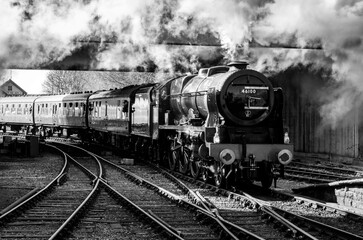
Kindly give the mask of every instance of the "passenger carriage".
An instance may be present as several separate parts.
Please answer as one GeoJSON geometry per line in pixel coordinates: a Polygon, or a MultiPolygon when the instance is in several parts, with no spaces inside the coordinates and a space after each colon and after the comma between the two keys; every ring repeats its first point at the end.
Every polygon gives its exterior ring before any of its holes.
{"type": "Polygon", "coordinates": [[[65,134],[69,135],[80,132],[79,130],[83,130],[87,129],[87,104],[88,98],[92,93],[78,93],[76,94],[57,95],[47,96],[43,96],[36,99],[34,103],[35,110],[34,114],[35,124],[36,126],[41,128],[51,134],[54,130],[58,130],[60,135],[63,129],[66,129],[65,134]]]}
{"type": "Polygon", "coordinates": [[[6,97],[0,98],[0,126],[7,126],[5,125],[11,126],[12,130],[16,130],[18,131],[24,126],[28,126],[34,124],[33,118],[34,100],[38,98],[38,96],[19,96],[17,97],[6,97]]]}

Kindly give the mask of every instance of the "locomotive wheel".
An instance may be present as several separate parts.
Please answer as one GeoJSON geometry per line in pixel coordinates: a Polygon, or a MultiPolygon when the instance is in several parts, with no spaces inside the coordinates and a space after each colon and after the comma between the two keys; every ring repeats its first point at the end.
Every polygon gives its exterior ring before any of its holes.
{"type": "Polygon", "coordinates": [[[180,158],[180,151],[176,150],[176,151],[167,152],[169,165],[169,169],[173,171],[177,170],[176,169],[177,164],[180,158]]]}
{"type": "Polygon", "coordinates": [[[226,182],[224,170],[226,170],[222,167],[224,166],[218,166],[215,173],[214,174],[215,186],[219,188],[223,188],[225,186],[226,182]]]}
{"type": "Polygon", "coordinates": [[[209,170],[209,169],[203,167],[202,169],[201,167],[201,176],[202,180],[206,183],[210,183],[211,181],[211,174],[209,170]]]}
{"type": "Polygon", "coordinates": [[[260,177],[261,183],[263,188],[268,189],[271,187],[273,180],[272,165],[271,163],[264,160],[264,161],[261,162],[260,171],[260,177]]]}
{"type": "Polygon", "coordinates": [[[187,148],[183,148],[182,158],[181,156],[179,159],[179,172],[184,173],[182,174],[186,174],[188,172],[189,168],[189,164],[190,154],[188,149],[187,148]]]}
{"type": "Polygon", "coordinates": [[[149,149],[148,143],[146,141],[142,141],[141,147],[140,151],[141,149],[141,159],[146,160],[150,160],[149,149]]]}
{"type": "Polygon", "coordinates": [[[199,177],[201,170],[201,160],[197,158],[195,159],[194,160],[190,162],[190,171],[193,178],[196,179],[199,177]]]}
{"type": "Polygon", "coordinates": [[[155,144],[152,143],[148,148],[148,154],[150,161],[155,162],[157,159],[157,146],[156,148],[155,144]]]}

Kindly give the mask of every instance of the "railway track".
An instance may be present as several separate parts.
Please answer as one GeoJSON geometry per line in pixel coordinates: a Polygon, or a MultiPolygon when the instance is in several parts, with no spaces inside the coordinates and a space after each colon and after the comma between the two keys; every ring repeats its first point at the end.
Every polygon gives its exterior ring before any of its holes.
{"type": "Polygon", "coordinates": [[[221,239],[221,233],[224,238],[238,239],[248,237],[252,239],[264,239],[268,237],[270,239],[290,239],[291,236],[285,238],[283,233],[274,229],[273,225],[267,226],[266,220],[260,219],[262,215],[256,211],[249,209],[245,212],[241,211],[237,212],[233,210],[216,212],[217,207],[209,208],[207,203],[199,193],[187,188],[186,185],[176,184],[168,178],[151,168],[139,168],[139,173],[131,173],[127,170],[116,165],[97,156],[106,163],[104,167],[106,173],[107,185],[112,185],[115,190],[121,195],[149,214],[163,223],[173,232],[177,234],[184,239],[221,239]],[[213,231],[210,225],[212,223],[218,226],[218,232],[213,231]],[[234,222],[226,220],[225,217],[230,219],[234,218],[234,222]],[[261,229],[265,230],[261,237],[261,229]],[[253,233],[251,230],[251,226],[255,229],[253,233]],[[127,181],[131,179],[137,183],[127,181]],[[198,202],[200,206],[193,204],[198,202]],[[245,227],[249,225],[250,230],[245,227]],[[157,185],[150,182],[157,182],[157,185]],[[149,187],[150,189],[144,187],[144,185],[149,187]],[[188,191],[184,194],[181,192],[188,191]],[[259,230],[258,234],[254,233],[259,230]],[[142,179],[139,175],[143,175],[142,179]],[[164,188],[160,187],[161,184],[164,188]]]}
{"type": "MultiPolygon", "coordinates": [[[[298,214],[293,218],[296,223],[295,225],[287,218],[283,217],[283,209],[277,208],[263,200],[255,198],[247,194],[237,194],[224,190],[215,188],[214,186],[207,186],[203,183],[195,184],[193,179],[181,174],[176,174],[185,179],[184,184],[193,184],[188,187],[180,187],[181,183],[176,183],[179,189],[176,189],[174,185],[164,181],[165,173],[160,173],[158,169],[150,168],[146,166],[139,165],[137,166],[123,167],[128,168],[136,174],[143,175],[143,177],[150,181],[156,182],[164,187],[169,192],[173,194],[177,194],[184,199],[188,198],[188,201],[198,204],[208,210],[212,216],[216,216],[229,231],[239,237],[247,235],[253,239],[289,239],[293,237],[312,239],[331,239],[332,235],[326,233],[333,232],[336,239],[363,239],[362,237],[351,232],[347,231],[322,223],[304,220],[297,221],[294,219],[305,219],[298,214]],[[309,227],[305,230],[296,225],[304,224],[309,227]],[[181,189],[187,196],[179,194],[181,189]],[[265,226],[270,224],[271,229],[265,226]],[[246,219],[245,223],[242,219],[246,219]],[[279,235],[275,235],[274,231],[279,235]]],[[[350,216],[354,215],[355,220],[362,221],[359,216],[352,214],[346,214],[350,216]]],[[[269,197],[269,201],[279,201],[282,199],[269,197]]],[[[311,201],[308,203],[313,207],[317,205],[311,201]]],[[[284,197],[292,199],[294,197],[285,195],[284,197]]],[[[296,202],[296,207],[300,204],[302,200],[296,202]]],[[[325,211],[326,205],[319,210],[325,211]]],[[[179,180],[171,180],[174,182],[179,180]]]]}
{"type": "Polygon", "coordinates": [[[356,171],[350,169],[334,167],[320,165],[314,164],[316,165],[296,162],[289,165],[285,166],[285,178],[290,179],[312,183],[327,183],[335,181],[348,180],[358,178],[360,174],[356,171]]]}
{"type": "MultiPolygon", "coordinates": [[[[310,226],[314,225],[314,229],[319,229],[307,231],[297,226],[277,212],[276,209],[271,206],[264,201],[260,201],[252,198],[252,200],[240,195],[232,193],[212,187],[208,187],[212,191],[192,184],[183,191],[189,191],[189,199],[193,198],[192,195],[205,196],[207,200],[191,200],[194,202],[204,202],[214,213],[217,211],[220,218],[225,225],[228,226],[231,232],[238,231],[230,226],[237,226],[252,235],[258,239],[290,239],[293,237],[304,237],[308,239],[331,239],[331,235],[325,235],[325,230],[330,228],[335,235],[343,237],[336,239],[347,239],[342,236],[347,235],[353,239],[362,239],[361,237],[351,233],[340,230],[330,226],[321,225],[317,228],[315,223],[310,222],[310,226]],[[197,190],[197,194],[191,194],[192,189],[197,190]],[[224,198],[220,193],[228,194],[224,198]]],[[[165,182],[161,180],[165,174],[163,174],[154,169],[147,166],[138,166],[136,167],[127,167],[134,172],[138,174],[142,173],[145,178],[158,182],[165,182]]],[[[165,188],[172,192],[178,192],[173,185],[164,183],[165,188]]],[[[193,181],[190,177],[188,181],[193,181]]],[[[297,223],[302,224],[302,221],[297,223]]]]}
{"type": "Polygon", "coordinates": [[[94,199],[94,203],[89,208],[89,209],[80,220],[76,227],[69,234],[67,239],[144,239],[156,240],[163,239],[160,234],[155,232],[147,223],[143,223],[138,216],[137,216],[131,211],[124,207],[106,191],[104,187],[102,187],[99,192],[98,196],[94,199]]]}
{"type": "Polygon", "coordinates": [[[15,239],[19,238],[34,239],[52,239],[58,236],[74,221],[78,218],[79,214],[84,208],[88,202],[92,197],[94,193],[94,188],[90,184],[93,177],[88,174],[84,174],[81,169],[75,166],[74,163],[70,163],[67,155],[64,155],[64,165],[60,173],[46,187],[14,207],[0,216],[0,233],[1,239],[15,239]]]}
{"type": "Polygon", "coordinates": [[[293,162],[287,166],[296,167],[305,168],[317,170],[322,171],[326,171],[330,173],[334,173],[347,177],[354,177],[358,175],[358,173],[357,171],[343,166],[344,165],[337,166],[329,165],[325,165],[317,163],[316,164],[306,163],[295,161],[297,162],[293,162]]]}
{"type": "MultiPolygon", "coordinates": [[[[316,219],[302,216],[306,210],[304,210],[306,206],[310,207],[314,212],[332,212],[333,214],[343,218],[342,221],[349,222],[355,221],[358,228],[363,221],[362,216],[326,205],[320,202],[298,196],[288,195],[283,195],[284,199],[289,199],[289,207],[293,209],[297,209],[295,215],[290,211],[283,210],[280,206],[280,203],[274,206],[276,202],[281,202],[281,193],[274,193],[280,197],[264,194],[264,198],[257,196],[252,197],[250,194],[240,193],[240,194],[218,189],[200,182],[196,186],[196,181],[189,177],[177,173],[180,178],[185,179],[185,183],[191,188],[197,189],[207,200],[207,202],[219,210],[221,216],[228,221],[243,225],[243,222],[237,223],[244,217],[236,215],[236,205],[243,209],[256,207],[261,214],[261,218],[266,220],[272,224],[272,225],[289,236],[293,235],[310,239],[363,239],[362,235],[358,235],[345,229],[341,222],[328,224],[320,221],[316,219]],[[305,201],[307,203],[301,208],[301,203],[305,201]],[[299,209],[304,212],[299,214],[299,209]],[[233,208],[232,212],[229,208],[233,208]],[[227,211],[223,210],[225,207],[227,211]],[[346,216],[346,218],[341,216],[346,216]]],[[[246,223],[252,225],[250,231],[263,232],[264,230],[257,222],[258,220],[254,222],[252,218],[246,223]]],[[[271,237],[271,232],[266,231],[268,236],[271,237]]],[[[280,240],[285,238],[276,238],[280,240]]]]}
{"type": "MultiPolygon", "coordinates": [[[[111,195],[115,196],[125,205],[131,206],[132,209],[158,225],[163,227],[167,234],[179,239],[239,239],[224,229],[222,224],[203,210],[197,206],[184,201],[177,196],[124,169],[118,167],[112,163],[108,163],[104,168],[107,174],[107,178],[101,180],[102,184],[111,195]],[[217,222],[221,227],[212,229],[213,222],[217,222]],[[209,223],[203,223],[204,220],[209,223]],[[195,208],[192,210],[189,208],[195,208]]],[[[94,156],[100,159],[100,157],[94,156]]]]}
{"type": "MultiPolygon", "coordinates": [[[[165,171],[145,165],[129,166],[121,167],[114,163],[93,154],[89,157],[79,156],[82,154],[77,154],[71,159],[76,160],[77,165],[88,166],[82,170],[93,176],[97,176],[97,181],[93,177],[93,184],[99,182],[95,195],[88,211],[83,211],[83,218],[78,218],[78,227],[72,230],[68,227],[56,231],[56,238],[67,236],[72,239],[87,238],[95,238],[103,236],[101,232],[94,231],[97,229],[107,229],[110,236],[123,236],[125,228],[142,238],[147,235],[147,239],[160,239],[166,236],[178,239],[239,239],[243,238],[258,239],[290,239],[295,237],[309,239],[331,239],[332,235],[325,234],[333,231],[335,239],[363,239],[361,236],[329,226],[314,224],[299,216],[288,216],[283,210],[264,200],[242,193],[238,194],[201,183],[181,174],[175,174],[184,180],[181,181],[165,171]],[[126,220],[107,214],[112,210],[114,212],[123,210],[122,214],[116,216],[123,216],[126,220]],[[137,231],[137,226],[142,226],[145,231],[141,233],[137,231]],[[298,227],[304,222],[305,228],[298,227]],[[94,164],[96,159],[101,162],[94,164]],[[109,210],[106,206],[112,206],[109,210]]],[[[43,234],[38,233],[33,237],[37,239],[43,234]]],[[[278,201],[275,197],[274,201],[278,201]]]]}

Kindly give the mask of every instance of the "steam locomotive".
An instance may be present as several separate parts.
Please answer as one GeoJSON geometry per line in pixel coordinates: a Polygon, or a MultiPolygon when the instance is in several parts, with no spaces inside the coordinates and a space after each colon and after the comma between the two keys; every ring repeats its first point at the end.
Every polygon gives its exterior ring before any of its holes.
{"type": "Polygon", "coordinates": [[[263,187],[267,188],[271,186],[273,179],[283,174],[283,166],[292,161],[293,145],[288,142],[287,133],[284,129],[282,116],[283,98],[282,89],[273,87],[270,81],[261,73],[247,68],[247,62],[235,61],[227,65],[200,69],[198,74],[181,76],[158,83],[128,86],[122,89],[49,96],[6,97],[0,99],[0,124],[3,129],[8,126],[15,130],[24,128],[33,134],[51,135],[55,133],[70,135],[75,133],[84,139],[106,143],[115,146],[123,152],[127,151],[140,157],[159,162],[172,170],[191,175],[195,178],[201,178],[207,182],[213,182],[218,187],[243,184],[252,181],[260,181],[263,187]]]}

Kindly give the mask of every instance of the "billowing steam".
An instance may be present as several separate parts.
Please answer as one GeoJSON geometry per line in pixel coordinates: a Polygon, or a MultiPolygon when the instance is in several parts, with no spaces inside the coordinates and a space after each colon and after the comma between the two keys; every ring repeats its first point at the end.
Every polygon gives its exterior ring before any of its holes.
{"type": "Polygon", "coordinates": [[[92,54],[92,68],[113,69],[134,69],[139,66],[147,70],[152,64],[157,71],[173,73],[177,71],[195,71],[200,65],[201,60],[209,59],[213,62],[222,53],[226,60],[244,58],[250,61],[253,68],[273,74],[297,64],[307,64],[316,68],[323,68],[331,73],[331,77],[338,81],[336,90],[331,89],[331,98],[324,97],[319,100],[322,104],[321,111],[324,118],[334,124],[362,101],[363,84],[361,84],[363,73],[363,0],[228,0],[224,1],[214,0],[179,0],[175,1],[161,0],[148,1],[140,0],[47,0],[41,1],[19,0],[0,1],[0,25],[2,33],[0,35],[0,67],[39,67],[54,62],[60,61],[73,53],[86,43],[94,43],[96,47],[92,54]],[[190,44],[188,48],[159,44],[166,42],[190,44]],[[220,45],[223,51],[202,47],[194,45],[220,45]],[[280,47],[290,47],[302,49],[288,49],[280,47]]]}
{"type": "MultiPolygon", "coordinates": [[[[271,59],[275,58],[275,60],[265,60],[270,66],[274,66],[277,62],[283,67],[299,63],[308,64],[312,64],[321,68],[326,68],[332,72],[332,78],[339,81],[335,84],[336,88],[330,88],[321,95],[321,115],[323,118],[323,122],[327,122],[334,126],[343,118],[347,116],[353,116],[349,113],[356,107],[360,107],[363,101],[362,95],[363,91],[362,77],[363,71],[363,1],[347,0],[327,0],[323,1],[305,0],[297,1],[279,0],[265,5],[261,12],[265,16],[254,25],[253,36],[257,42],[266,45],[274,44],[287,45],[294,45],[302,47],[315,47],[320,44],[322,48],[322,53],[313,57],[309,52],[301,51],[300,54],[291,54],[291,50],[286,50],[286,54],[276,55],[271,55],[271,59]]],[[[256,56],[258,64],[262,61],[256,56]]]]}
{"type": "Polygon", "coordinates": [[[80,46],[75,40],[78,36],[91,34],[89,26],[91,18],[90,11],[91,7],[76,1],[31,1],[31,4],[25,0],[19,2],[1,1],[1,7],[0,22],[3,32],[5,28],[5,34],[2,33],[0,39],[0,48],[5,50],[1,53],[0,58],[3,66],[38,67],[45,63],[60,60],[71,54],[73,50],[80,46]]]}

